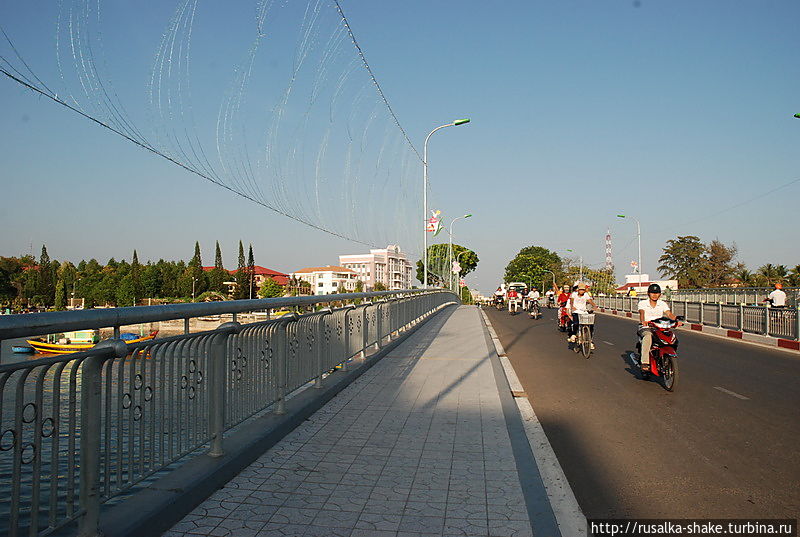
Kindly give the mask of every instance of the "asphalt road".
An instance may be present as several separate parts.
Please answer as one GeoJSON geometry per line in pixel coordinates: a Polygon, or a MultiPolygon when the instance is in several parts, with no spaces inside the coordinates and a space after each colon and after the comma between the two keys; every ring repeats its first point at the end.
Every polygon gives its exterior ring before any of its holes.
{"type": "Polygon", "coordinates": [[[588,518],[798,518],[800,514],[800,355],[725,340],[678,330],[680,377],[672,394],[655,381],[641,381],[631,366],[627,355],[635,349],[635,321],[597,314],[595,338],[596,350],[588,359],[567,349],[566,335],[556,330],[555,311],[545,309],[543,318],[533,321],[525,314],[513,315],[488,308],[488,315],[510,359],[583,510],[588,518]]]}

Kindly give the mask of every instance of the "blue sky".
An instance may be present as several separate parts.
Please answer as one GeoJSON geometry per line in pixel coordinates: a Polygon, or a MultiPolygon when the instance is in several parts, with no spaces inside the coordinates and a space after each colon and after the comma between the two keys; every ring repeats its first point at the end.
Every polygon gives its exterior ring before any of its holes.
{"type": "MultiPolygon", "coordinates": [[[[496,287],[505,265],[521,247],[536,244],[562,251],[573,248],[589,265],[603,262],[605,229],[613,230],[616,266],[624,267],[636,256],[635,223],[614,218],[617,212],[639,217],[642,225],[644,271],[652,273],[665,241],[681,233],[738,244],[739,259],[753,268],[766,262],[798,265],[798,226],[794,224],[800,182],[732,211],[718,212],[800,177],[800,121],[791,116],[800,111],[799,2],[660,1],[442,2],[409,1],[398,3],[345,0],[341,2],[370,64],[400,120],[420,151],[425,135],[434,127],[460,117],[471,117],[470,125],[442,130],[431,139],[429,163],[433,203],[447,218],[470,211],[474,218],[456,223],[456,241],[474,248],[482,259],[478,272],[467,281],[485,291],[496,287]]],[[[336,263],[339,253],[357,253],[365,248],[298,225],[192,175],[4,79],[0,81],[0,157],[3,161],[0,255],[17,255],[47,244],[51,257],[62,259],[128,257],[135,247],[141,259],[190,258],[195,239],[200,241],[207,263],[212,261],[214,240],[220,240],[227,265],[234,265],[237,240],[253,243],[258,263],[286,272],[303,266],[336,263]]],[[[240,57],[234,49],[252,22],[252,5],[242,9],[202,4],[192,68],[201,85],[193,112],[200,118],[216,117],[215,84],[240,57]]],[[[107,57],[126,59],[110,66],[122,100],[141,101],[146,88],[141,73],[148,68],[172,9],[146,7],[134,26],[109,6],[108,21],[118,32],[107,39],[107,57]]],[[[52,25],[36,25],[36,3],[8,2],[0,10],[0,18],[26,59],[54,77],[52,25]]],[[[398,204],[418,202],[422,167],[412,159],[402,180],[409,197],[397,196],[398,204]]],[[[391,228],[395,221],[374,210],[364,227],[391,228]]],[[[288,34],[268,37],[270,45],[292,41],[288,34]]],[[[405,250],[418,251],[420,244],[400,244],[405,250]]],[[[274,50],[279,66],[284,51],[274,50]]]]}

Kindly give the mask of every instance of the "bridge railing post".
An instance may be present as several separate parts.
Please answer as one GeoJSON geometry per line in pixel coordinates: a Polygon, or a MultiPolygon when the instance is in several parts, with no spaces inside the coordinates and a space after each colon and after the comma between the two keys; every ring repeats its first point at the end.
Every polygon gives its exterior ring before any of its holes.
{"type": "Polygon", "coordinates": [[[770,332],[770,309],[768,305],[764,306],[764,335],[765,335],[769,336],[770,332]]]}
{"type": "Polygon", "coordinates": [[[278,348],[276,364],[276,387],[277,395],[275,404],[274,413],[280,415],[285,413],[285,401],[287,393],[288,374],[288,364],[290,349],[290,335],[289,324],[297,319],[297,314],[295,313],[290,316],[286,316],[279,321],[279,326],[276,332],[278,343],[278,348]]]}
{"type": "Polygon", "coordinates": [[[237,321],[222,324],[218,329],[218,333],[213,335],[209,344],[209,417],[209,432],[211,439],[208,455],[212,457],[221,457],[224,453],[223,441],[225,426],[226,395],[228,366],[227,353],[227,345],[231,334],[241,331],[241,326],[237,321]]]}
{"type": "MultiPolygon", "coordinates": [[[[104,353],[99,353],[84,360],[81,372],[80,456],[79,483],[80,490],[79,503],[84,514],[79,521],[78,536],[83,537],[100,536],[99,527],[101,496],[100,468],[101,464],[101,438],[103,409],[102,392],[102,365],[109,356],[121,358],[127,355],[127,347],[124,341],[117,339],[102,341],[94,349],[109,349],[104,353]]],[[[36,527],[35,518],[32,518],[32,527],[36,527]]]]}
{"type": "Polygon", "coordinates": [[[326,339],[326,317],[332,314],[332,310],[328,307],[321,310],[317,320],[317,330],[315,356],[317,376],[315,379],[314,387],[320,390],[323,386],[323,374],[326,361],[324,359],[328,352],[330,352],[330,348],[326,339]]]}

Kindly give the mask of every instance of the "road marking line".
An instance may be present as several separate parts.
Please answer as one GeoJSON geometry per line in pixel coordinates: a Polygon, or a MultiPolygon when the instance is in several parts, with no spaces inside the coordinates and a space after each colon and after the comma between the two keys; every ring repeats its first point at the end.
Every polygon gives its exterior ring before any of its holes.
{"type": "Polygon", "coordinates": [[[612,345],[613,347],[614,343],[607,341],[603,340],[603,344],[604,343],[608,345],[612,345]]]}
{"type": "MultiPolygon", "coordinates": [[[[587,524],[585,516],[582,512],[572,489],[541,425],[527,397],[524,393],[513,398],[521,415],[525,432],[550,501],[551,506],[562,535],[581,537],[587,536],[587,524]]],[[[519,383],[516,373],[507,357],[501,355],[500,360],[513,394],[514,388],[512,379],[519,383]]],[[[481,310],[486,326],[491,330],[491,323],[486,314],[481,310]]],[[[493,339],[496,346],[500,342],[493,339]]]]}
{"type": "Polygon", "coordinates": [[[727,394],[743,400],[749,400],[750,398],[737,393],[718,386],[716,386],[713,388],[727,394]]]}

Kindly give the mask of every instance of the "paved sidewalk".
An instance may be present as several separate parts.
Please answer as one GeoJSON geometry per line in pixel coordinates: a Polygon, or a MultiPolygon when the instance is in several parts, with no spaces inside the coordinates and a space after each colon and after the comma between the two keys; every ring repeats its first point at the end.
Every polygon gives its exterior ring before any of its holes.
{"type": "Polygon", "coordinates": [[[477,308],[463,306],[446,310],[427,323],[258,460],[174,526],[166,535],[372,537],[472,536],[523,537],[533,534],[480,316],[477,308]]]}

